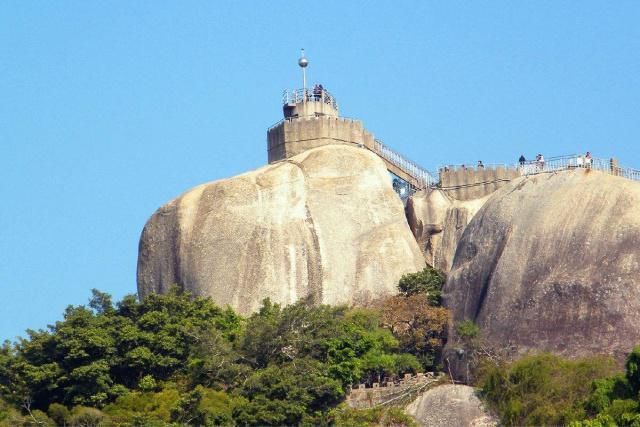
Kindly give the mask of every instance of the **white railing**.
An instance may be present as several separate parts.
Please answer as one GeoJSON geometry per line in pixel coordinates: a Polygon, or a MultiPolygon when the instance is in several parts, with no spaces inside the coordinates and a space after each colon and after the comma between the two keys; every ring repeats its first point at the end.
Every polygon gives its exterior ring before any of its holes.
{"type": "Polygon", "coordinates": [[[501,163],[495,163],[478,165],[471,163],[469,164],[464,164],[450,165],[440,166],[438,170],[441,171],[447,171],[470,170],[482,170],[484,169],[493,170],[501,168],[506,169],[512,168],[512,165],[505,164],[501,163]]]}
{"type": "Polygon", "coordinates": [[[305,102],[320,102],[331,106],[336,110],[338,110],[338,105],[334,96],[324,89],[313,88],[315,89],[306,88],[308,89],[285,90],[283,93],[283,100],[282,98],[283,105],[294,104],[305,102]]]}
{"type": "Polygon", "coordinates": [[[422,189],[433,186],[435,185],[437,181],[430,172],[393,150],[380,141],[375,139],[374,146],[374,152],[412,177],[416,179],[418,186],[422,189]]]}
{"type": "Polygon", "coordinates": [[[578,169],[578,168],[596,170],[611,175],[617,176],[636,181],[640,181],[640,170],[617,166],[616,162],[609,159],[604,159],[587,157],[583,155],[565,155],[548,158],[544,160],[537,160],[521,162],[515,165],[497,164],[488,164],[480,166],[472,164],[466,165],[446,165],[439,168],[439,172],[454,172],[462,170],[479,171],[486,169],[496,169],[500,168],[509,169],[516,169],[524,176],[567,170],[578,169]]]}
{"type": "Polygon", "coordinates": [[[615,164],[609,159],[591,158],[573,155],[571,156],[560,156],[547,159],[543,161],[529,161],[519,164],[518,167],[522,175],[529,175],[581,168],[595,170],[608,174],[623,177],[631,180],[640,181],[640,171],[635,169],[620,167],[615,164]]]}
{"type": "Polygon", "coordinates": [[[640,170],[629,168],[622,168],[618,167],[616,171],[613,171],[613,174],[619,176],[632,180],[636,181],[640,181],[640,170]]]}

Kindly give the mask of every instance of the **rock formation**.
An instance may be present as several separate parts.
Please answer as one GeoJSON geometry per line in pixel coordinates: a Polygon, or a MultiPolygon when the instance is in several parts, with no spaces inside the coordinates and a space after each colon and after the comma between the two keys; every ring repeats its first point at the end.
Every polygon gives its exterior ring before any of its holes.
{"type": "Polygon", "coordinates": [[[327,145],[235,177],[198,186],[160,208],[147,222],[141,236],[138,264],[138,292],[143,297],[151,292],[165,292],[171,284],[178,283],[195,294],[209,296],[220,305],[229,304],[244,315],[256,310],[264,297],[285,305],[309,296],[313,301],[331,304],[364,302],[382,295],[395,293],[398,279],[405,273],[418,271],[424,267],[424,259],[408,227],[401,201],[393,191],[386,169],[381,159],[365,149],[347,146],[327,145]]]}
{"type": "Polygon", "coordinates": [[[465,228],[471,219],[487,200],[489,196],[485,196],[481,198],[462,201],[452,197],[445,191],[437,189],[418,192],[407,201],[406,213],[411,230],[425,256],[426,263],[446,273],[450,268],[456,248],[465,228]]]}
{"type": "Polygon", "coordinates": [[[427,427],[488,427],[497,425],[497,420],[485,411],[481,402],[475,393],[472,387],[461,385],[442,385],[429,390],[421,395],[405,409],[406,413],[416,418],[419,425],[427,427]]]}
{"type": "MultiPolygon", "coordinates": [[[[457,249],[444,291],[444,304],[452,310],[454,322],[470,319],[479,325],[487,342],[496,347],[511,347],[516,354],[532,349],[550,351],[568,357],[595,354],[611,354],[621,361],[630,349],[640,341],[640,183],[593,171],[581,169],[519,178],[494,193],[466,227],[457,249]]],[[[456,344],[453,338],[448,347],[453,348],[456,344]]]]}

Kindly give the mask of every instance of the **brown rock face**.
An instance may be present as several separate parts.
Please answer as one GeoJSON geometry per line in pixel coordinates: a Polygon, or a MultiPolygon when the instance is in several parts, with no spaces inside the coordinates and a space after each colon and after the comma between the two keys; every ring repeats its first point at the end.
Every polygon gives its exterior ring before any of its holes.
{"type": "Polygon", "coordinates": [[[459,241],[467,225],[475,214],[487,200],[488,196],[477,199],[462,201],[454,199],[444,191],[436,189],[418,192],[408,200],[406,210],[409,226],[424,254],[426,262],[432,266],[446,273],[449,271],[459,241]]]}
{"type": "Polygon", "coordinates": [[[244,315],[256,310],[263,299],[269,297],[274,302],[288,304],[305,297],[327,304],[355,304],[395,292],[398,279],[405,273],[418,271],[424,267],[424,260],[407,224],[401,201],[393,191],[385,166],[379,158],[366,150],[347,146],[329,145],[307,151],[291,158],[242,175],[196,187],[162,207],[148,220],[141,237],[138,262],[138,290],[141,297],[153,292],[165,292],[171,284],[178,283],[197,295],[211,296],[219,305],[229,304],[244,315]]]}
{"type": "MultiPolygon", "coordinates": [[[[640,342],[640,184],[597,172],[577,170],[517,179],[492,195],[466,228],[458,246],[444,292],[445,305],[452,310],[454,322],[471,319],[480,326],[484,337],[494,346],[504,348],[510,346],[518,352],[534,349],[550,351],[568,357],[595,354],[610,354],[621,360],[632,347],[640,342]]],[[[451,340],[449,347],[455,346],[455,340],[451,340]]]]}

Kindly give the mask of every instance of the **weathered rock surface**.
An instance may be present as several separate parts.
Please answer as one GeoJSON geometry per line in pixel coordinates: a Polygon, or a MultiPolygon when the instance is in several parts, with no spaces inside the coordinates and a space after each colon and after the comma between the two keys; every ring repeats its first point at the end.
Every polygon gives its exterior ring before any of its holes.
{"type": "MultiPolygon", "coordinates": [[[[467,226],[461,239],[444,290],[444,304],[452,310],[454,323],[469,318],[478,324],[489,344],[499,348],[511,347],[516,354],[531,350],[546,350],[568,357],[595,354],[611,354],[621,361],[630,349],[640,341],[640,183],[583,169],[517,179],[493,194],[467,226]]],[[[451,350],[456,344],[453,338],[448,345],[451,350]]]]}
{"type": "Polygon", "coordinates": [[[439,426],[446,427],[472,427],[497,426],[497,421],[483,407],[481,402],[476,395],[473,388],[465,385],[442,385],[429,390],[421,395],[406,408],[405,412],[414,417],[421,426],[435,427],[439,426]]]}
{"type": "Polygon", "coordinates": [[[366,150],[347,146],[330,145],[310,150],[286,160],[231,178],[202,185],[191,190],[160,208],[148,221],[141,235],[138,263],[138,290],[141,297],[153,292],[161,293],[177,282],[197,295],[211,296],[218,304],[227,304],[245,314],[256,310],[265,297],[284,305],[309,296],[316,302],[358,304],[383,295],[396,293],[396,283],[403,274],[424,268],[424,259],[408,227],[401,200],[393,191],[386,169],[380,158],[366,150]]]}
{"type": "Polygon", "coordinates": [[[490,196],[485,196],[481,198],[463,201],[451,197],[444,191],[436,189],[418,192],[407,201],[406,213],[411,230],[425,256],[426,262],[445,273],[449,271],[459,241],[465,228],[472,218],[490,196]]]}

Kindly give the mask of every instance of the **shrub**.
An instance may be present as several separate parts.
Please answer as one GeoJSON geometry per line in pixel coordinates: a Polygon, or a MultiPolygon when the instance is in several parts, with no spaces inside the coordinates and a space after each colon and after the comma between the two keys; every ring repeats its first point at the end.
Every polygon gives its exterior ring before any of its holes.
{"type": "Polygon", "coordinates": [[[398,289],[403,295],[408,296],[419,294],[425,294],[429,303],[434,306],[439,306],[441,303],[441,295],[442,287],[445,281],[445,277],[443,273],[429,266],[419,272],[407,274],[402,276],[398,284],[398,289]]]}
{"type": "Polygon", "coordinates": [[[455,326],[456,334],[464,341],[470,341],[475,339],[479,337],[480,333],[480,329],[473,321],[469,320],[465,320],[460,322],[455,326]]]}
{"type": "Polygon", "coordinates": [[[408,415],[400,408],[393,407],[389,408],[385,407],[372,408],[368,409],[355,409],[342,407],[335,410],[331,414],[335,425],[346,427],[390,426],[401,426],[412,427],[417,425],[414,419],[408,415]]]}
{"type": "Polygon", "coordinates": [[[66,425],[69,421],[71,415],[69,409],[63,405],[56,403],[52,403],[49,407],[47,412],[50,418],[54,421],[56,425],[61,426],[66,425]]]}
{"type": "Polygon", "coordinates": [[[563,425],[586,418],[587,414],[583,404],[590,394],[592,380],[605,377],[613,372],[614,365],[612,360],[598,357],[570,361],[548,353],[544,353],[523,358],[506,366],[494,366],[487,369],[481,382],[483,394],[490,407],[498,413],[504,425],[563,425]]]}
{"type": "Polygon", "coordinates": [[[141,391],[148,392],[155,391],[157,388],[157,384],[154,378],[150,375],[145,375],[147,376],[142,377],[140,381],[139,382],[138,387],[141,391]]]}
{"type": "Polygon", "coordinates": [[[69,420],[69,424],[74,427],[98,427],[104,422],[108,421],[106,414],[99,410],[95,408],[82,406],[75,406],[71,412],[71,416],[69,420]]]}

